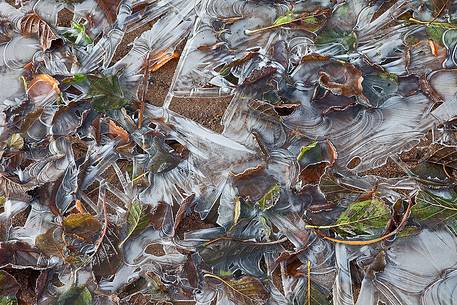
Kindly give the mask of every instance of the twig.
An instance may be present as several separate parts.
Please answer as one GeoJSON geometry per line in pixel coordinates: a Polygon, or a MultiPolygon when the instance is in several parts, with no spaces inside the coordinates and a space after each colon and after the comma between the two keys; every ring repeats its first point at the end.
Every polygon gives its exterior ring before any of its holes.
{"type": "Polygon", "coordinates": [[[308,305],[311,305],[311,263],[309,259],[308,258],[307,265],[307,299],[308,305]]]}
{"type": "Polygon", "coordinates": [[[138,120],[138,127],[139,129],[142,127],[144,108],[145,110],[145,96],[148,88],[148,84],[150,68],[150,53],[149,52],[145,61],[145,68],[142,85],[142,89],[140,99],[140,108],[138,120]]]}

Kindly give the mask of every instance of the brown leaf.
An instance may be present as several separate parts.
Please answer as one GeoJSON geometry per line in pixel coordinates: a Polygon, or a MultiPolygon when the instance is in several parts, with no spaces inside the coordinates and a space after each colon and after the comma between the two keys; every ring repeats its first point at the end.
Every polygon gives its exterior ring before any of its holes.
{"type": "Polygon", "coordinates": [[[49,271],[45,270],[42,270],[36,281],[35,290],[35,292],[37,299],[40,299],[46,287],[47,287],[49,271]]]}
{"type": "Polygon", "coordinates": [[[245,276],[237,280],[233,279],[224,279],[220,277],[206,273],[205,277],[215,279],[222,282],[224,285],[224,290],[226,291],[228,298],[236,304],[243,305],[256,305],[265,304],[269,297],[269,293],[264,286],[261,281],[254,277],[249,276],[245,276]]]}
{"type": "Polygon", "coordinates": [[[361,96],[363,91],[362,83],[363,79],[362,72],[354,66],[350,64],[343,64],[345,65],[332,67],[331,72],[336,72],[334,73],[326,73],[330,71],[321,71],[319,74],[319,82],[322,87],[330,91],[336,95],[342,95],[347,97],[356,96],[361,96]]]}
{"type": "Polygon", "coordinates": [[[62,257],[64,250],[64,242],[62,238],[62,232],[60,228],[56,227],[49,229],[44,233],[37,236],[35,240],[35,244],[38,249],[48,256],[55,256],[62,257]]]}
{"type": "Polygon", "coordinates": [[[52,41],[57,39],[57,38],[50,26],[35,13],[30,13],[22,18],[21,23],[21,29],[22,35],[27,36],[37,35],[39,37],[41,45],[44,51],[50,48],[52,41]]]}
{"type": "Polygon", "coordinates": [[[0,270],[0,297],[5,296],[15,296],[19,290],[19,285],[16,280],[12,275],[7,272],[3,270],[0,270]]]}
{"type": "Polygon", "coordinates": [[[114,137],[114,138],[119,137],[121,140],[120,145],[124,145],[128,143],[129,141],[129,136],[128,132],[121,127],[116,124],[113,120],[109,120],[108,129],[108,134],[114,137]]]}
{"type": "Polygon", "coordinates": [[[31,199],[31,196],[28,195],[27,192],[37,187],[36,183],[23,183],[15,176],[11,176],[6,173],[0,173],[0,195],[4,196],[7,198],[27,201],[31,199]]]}
{"type": "Polygon", "coordinates": [[[16,265],[25,267],[29,267],[38,269],[47,268],[49,263],[48,259],[44,259],[40,251],[35,248],[33,248],[27,243],[20,241],[11,241],[9,242],[0,242],[0,268],[7,266],[16,265]]]}
{"type": "Polygon", "coordinates": [[[177,213],[176,214],[176,218],[174,226],[174,230],[175,234],[177,232],[182,220],[183,220],[186,215],[186,213],[190,208],[193,203],[195,196],[195,194],[192,194],[190,195],[184,199],[179,208],[177,213]]]}
{"type": "Polygon", "coordinates": [[[100,222],[92,215],[88,213],[84,213],[80,214],[71,214],[63,219],[63,227],[65,234],[74,235],[86,241],[92,242],[96,240],[99,234],[101,227],[100,222]]]}
{"type": "Polygon", "coordinates": [[[162,202],[159,202],[157,206],[151,211],[150,216],[150,220],[152,225],[154,229],[159,229],[162,227],[163,223],[164,220],[168,210],[171,207],[167,204],[162,202]]]}

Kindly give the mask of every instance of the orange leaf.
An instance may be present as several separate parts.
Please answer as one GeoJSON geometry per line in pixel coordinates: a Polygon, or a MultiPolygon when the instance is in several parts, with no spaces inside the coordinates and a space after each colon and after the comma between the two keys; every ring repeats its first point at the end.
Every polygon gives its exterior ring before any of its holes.
{"type": "Polygon", "coordinates": [[[117,125],[114,121],[110,120],[109,122],[108,129],[108,133],[113,136],[121,138],[121,140],[120,145],[124,145],[128,143],[129,141],[129,135],[127,131],[126,131],[121,127],[117,125]]]}
{"type": "Polygon", "coordinates": [[[175,51],[171,54],[167,53],[161,53],[152,60],[154,63],[150,68],[152,73],[156,71],[166,64],[166,63],[175,58],[177,58],[179,57],[179,53],[175,51]]]}
{"type": "Polygon", "coordinates": [[[61,94],[59,87],[58,88],[59,83],[56,79],[46,74],[39,74],[34,76],[32,80],[28,85],[27,94],[31,100],[35,100],[41,97],[45,97],[54,94],[57,96],[61,94]]]}

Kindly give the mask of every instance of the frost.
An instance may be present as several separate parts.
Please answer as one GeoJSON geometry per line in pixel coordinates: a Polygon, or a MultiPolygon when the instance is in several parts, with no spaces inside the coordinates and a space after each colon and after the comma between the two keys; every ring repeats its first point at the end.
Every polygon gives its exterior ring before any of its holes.
{"type": "MultiPolygon", "coordinates": [[[[350,305],[451,304],[456,299],[457,271],[457,69],[457,14],[455,1],[199,0],[29,0],[0,2],[0,302],[47,304],[213,304],[329,304],[350,305]],[[223,97],[231,99],[222,116],[220,132],[201,125],[197,116],[174,109],[205,100],[216,103],[223,97]],[[180,57],[164,100],[151,100],[162,70],[180,57]],[[22,269],[37,274],[23,286],[22,269]]],[[[209,116],[202,107],[199,114],[209,116]]]]}

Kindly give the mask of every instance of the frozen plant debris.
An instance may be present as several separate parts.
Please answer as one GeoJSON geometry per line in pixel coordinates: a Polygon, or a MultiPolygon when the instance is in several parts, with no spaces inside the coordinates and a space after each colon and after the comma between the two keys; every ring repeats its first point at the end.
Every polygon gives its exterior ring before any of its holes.
{"type": "Polygon", "coordinates": [[[344,305],[455,304],[457,291],[457,1],[317,0],[43,0],[0,1],[0,304],[82,305],[173,304],[219,305],[327,304],[344,305]],[[206,122],[220,119],[204,104],[217,106],[221,118],[219,127],[206,122]],[[220,101],[230,99],[227,107],[220,101]]]}

